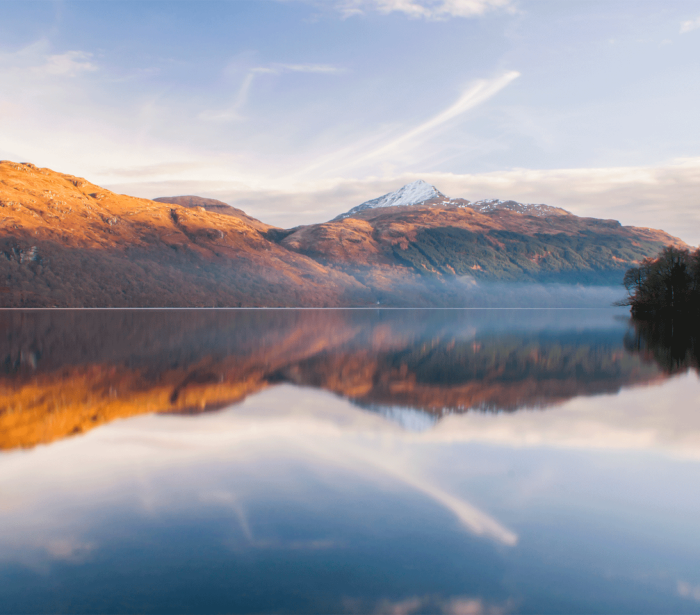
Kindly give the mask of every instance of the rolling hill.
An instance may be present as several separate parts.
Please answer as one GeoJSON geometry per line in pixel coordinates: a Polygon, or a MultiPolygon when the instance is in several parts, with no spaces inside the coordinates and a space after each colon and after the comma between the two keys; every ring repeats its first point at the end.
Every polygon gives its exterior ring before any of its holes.
{"type": "Polygon", "coordinates": [[[617,221],[578,217],[558,208],[496,200],[475,202],[449,198],[428,184],[419,181],[361,205],[325,223],[286,229],[275,228],[219,201],[193,196],[167,197],[150,200],[115,194],[85,180],[26,163],[0,162],[0,307],[144,307],[369,306],[373,305],[410,306],[520,305],[530,290],[489,291],[489,283],[620,284],[625,269],[669,244],[685,247],[681,241],[661,231],[621,226],[617,221]]]}
{"type": "Polygon", "coordinates": [[[266,238],[265,232],[269,227],[244,215],[223,215],[198,207],[190,207],[115,194],[85,180],[24,164],[0,162],[0,305],[7,307],[200,306],[260,306],[341,305],[347,302],[372,302],[368,291],[352,277],[322,265],[308,257],[291,251],[266,238]]]}

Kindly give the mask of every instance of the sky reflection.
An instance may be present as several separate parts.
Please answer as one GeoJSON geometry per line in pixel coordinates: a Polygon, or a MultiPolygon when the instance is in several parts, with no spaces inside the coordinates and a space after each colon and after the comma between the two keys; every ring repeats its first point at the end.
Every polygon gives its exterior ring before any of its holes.
{"type": "MultiPolygon", "coordinates": [[[[191,531],[215,532],[211,540],[237,561],[252,550],[270,553],[326,552],[336,564],[346,561],[361,533],[378,549],[397,531],[404,547],[422,539],[426,528],[440,536],[472,536],[499,561],[519,570],[541,557],[540,567],[565,565],[577,571],[567,584],[612,570],[618,587],[636,581],[636,575],[652,575],[655,591],[676,596],[693,613],[693,584],[700,584],[691,562],[700,550],[695,512],[700,508],[700,497],[690,488],[700,477],[700,421],[692,416],[700,391],[696,375],[685,375],[653,388],[626,390],[616,396],[575,399],[556,410],[504,414],[472,414],[444,417],[434,428],[415,433],[383,415],[356,407],[329,393],[285,385],[258,394],[225,411],[196,417],[150,415],[119,421],[80,437],[25,451],[4,453],[0,475],[2,561],[6,570],[28,570],[51,579],[58,561],[73,568],[106,565],[101,558],[145,530],[151,538],[137,549],[138,558],[155,557],[179,534],[188,553],[197,543],[191,531]],[[177,533],[169,539],[156,537],[170,526],[177,533]]],[[[420,596],[401,600],[443,613],[454,597],[448,592],[437,603],[420,596]]],[[[471,595],[466,602],[493,600],[520,610],[505,586],[490,596],[471,595]]],[[[542,580],[521,582],[531,590],[542,580]]],[[[358,588],[363,601],[368,588],[358,588]]],[[[8,589],[0,583],[0,595],[8,589]]]]}
{"type": "MultiPolygon", "coordinates": [[[[541,323],[528,335],[506,319],[427,322],[420,333],[404,327],[407,316],[392,316],[374,321],[321,320],[316,327],[335,328],[336,341],[319,349],[303,317],[287,329],[243,352],[245,340],[211,336],[208,349],[194,343],[178,367],[183,373],[218,353],[225,379],[253,373],[264,384],[226,407],[198,414],[150,413],[115,420],[79,435],[0,454],[0,612],[158,613],[279,612],[476,613],[509,612],[700,613],[698,562],[700,554],[700,492],[700,381],[695,370],[668,376],[640,355],[626,355],[622,343],[626,324],[601,319],[578,330],[567,325],[549,331],[541,323]],[[517,383],[566,382],[547,403],[515,409],[438,407],[420,402],[478,386],[492,399],[517,383]],[[364,403],[390,393],[401,400],[417,390],[414,404],[364,403]],[[350,382],[372,384],[363,394],[339,387],[350,382]]],[[[51,353],[44,352],[22,383],[57,372],[41,367],[51,353]]],[[[160,352],[145,344],[135,349],[153,365],[160,352]]],[[[125,361],[111,358],[117,377],[122,365],[139,365],[133,355],[125,361]]],[[[152,381],[161,386],[166,372],[150,367],[152,381]]]]}

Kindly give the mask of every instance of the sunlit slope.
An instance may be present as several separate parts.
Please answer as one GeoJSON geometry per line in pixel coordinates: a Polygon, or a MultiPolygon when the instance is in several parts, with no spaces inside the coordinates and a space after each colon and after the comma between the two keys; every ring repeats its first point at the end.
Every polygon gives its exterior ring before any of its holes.
{"type": "Polygon", "coordinates": [[[32,166],[4,161],[0,163],[0,306],[277,306],[361,304],[371,301],[365,288],[353,278],[267,240],[263,232],[271,227],[244,217],[216,214],[199,207],[191,208],[115,194],[85,180],[32,166]]]}
{"type": "Polygon", "coordinates": [[[81,433],[113,420],[153,412],[197,413],[233,404],[267,387],[285,382],[327,390],[365,406],[398,406],[436,415],[477,410],[513,411],[525,407],[546,407],[580,395],[618,392],[622,387],[666,378],[656,366],[624,350],[621,330],[571,331],[549,337],[533,332],[480,333],[470,312],[455,313],[415,311],[243,311],[65,311],[5,312],[0,315],[0,448],[28,447],[81,433]]]}
{"type": "Polygon", "coordinates": [[[184,196],[162,197],[152,199],[156,202],[173,204],[182,206],[188,208],[195,208],[202,209],[208,212],[237,217],[258,230],[265,231],[274,228],[248,215],[241,210],[219,200],[189,195],[184,196]]]}
{"type": "Polygon", "coordinates": [[[477,211],[469,205],[427,202],[418,205],[364,210],[326,223],[301,227],[280,240],[285,247],[346,271],[366,270],[368,276],[364,283],[382,285],[381,274],[394,269],[444,280],[466,276],[479,281],[498,282],[532,281],[595,284],[620,284],[625,269],[647,257],[654,256],[666,245],[686,246],[682,241],[660,230],[621,226],[617,221],[578,217],[558,209],[554,215],[530,215],[507,209],[477,211]]]}
{"type": "Polygon", "coordinates": [[[461,199],[430,199],[417,205],[362,209],[326,223],[285,230],[269,226],[224,203],[195,196],[165,197],[158,202],[113,193],[85,180],[23,163],[0,162],[0,307],[316,307],[384,305],[402,307],[533,306],[609,305],[615,298],[588,299],[534,287],[516,289],[511,283],[548,282],[620,286],[624,270],[670,244],[683,247],[683,242],[661,231],[620,226],[617,221],[580,218],[562,210],[541,205],[532,207],[506,202],[470,203],[461,199]],[[509,288],[493,287],[492,283],[510,284],[509,288]]]}

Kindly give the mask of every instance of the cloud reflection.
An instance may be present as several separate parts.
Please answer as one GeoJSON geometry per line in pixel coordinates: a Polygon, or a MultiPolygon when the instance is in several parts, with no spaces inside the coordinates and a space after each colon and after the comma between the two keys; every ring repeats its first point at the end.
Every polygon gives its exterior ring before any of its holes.
{"type": "Polygon", "coordinates": [[[514,606],[510,601],[502,604],[492,604],[480,598],[461,596],[447,598],[432,596],[413,596],[396,601],[386,600],[381,601],[373,608],[360,608],[355,604],[348,604],[348,611],[360,612],[364,611],[384,615],[417,615],[423,613],[433,613],[441,615],[499,615],[511,612],[514,606]]]}
{"type": "Polygon", "coordinates": [[[102,517],[89,511],[116,499],[123,505],[157,516],[170,509],[203,504],[228,508],[249,548],[331,548],[326,535],[285,542],[255,533],[250,504],[263,493],[277,493],[277,497],[305,498],[305,482],[291,467],[305,467],[332,491],[342,475],[379,488],[407,487],[449,511],[469,533],[511,546],[518,543],[518,533],[447,485],[441,475],[454,472],[443,467],[437,475],[430,459],[435,444],[482,443],[510,448],[562,448],[586,450],[634,450],[700,461],[700,419],[694,409],[700,406],[700,389],[697,376],[691,373],[670,380],[658,387],[626,390],[616,396],[574,399],[554,411],[530,411],[513,414],[470,414],[446,417],[433,428],[420,432],[408,431],[385,416],[356,407],[330,393],[284,385],[264,391],[225,411],[201,416],[154,415],[119,421],[85,435],[28,451],[13,451],[2,456],[0,521],[6,529],[0,540],[8,554],[31,544],[43,546],[53,558],[89,557],[95,541],[80,538],[102,517]],[[72,515],[77,507],[87,518],[72,515]]]}
{"type": "Polygon", "coordinates": [[[700,585],[695,586],[683,581],[679,581],[677,585],[677,590],[679,595],[683,597],[688,598],[700,602],[700,585]]]}
{"type": "MultiPolygon", "coordinates": [[[[257,473],[272,463],[287,463],[282,459],[294,459],[313,469],[333,469],[348,472],[365,481],[398,482],[427,497],[451,512],[468,531],[506,545],[517,544],[517,535],[496,520],[461,497],[449,493],[400,456],[396,457],[391,448],[406,435],[400,427],[375,414],[356,409],[346,402],[326,393],[313,393],[287,385],[263,393],[228,411],[192,419],[180,416],[149,416],[110,425],[87,436],[36,449],[31,453],[10,453],[4,458],[5,470],[0,477],[0,489],[10,496],[0,516],[24,515],[29,508],[41,517],[42,502],[55,497],[65,500],[84,497],[95,498],[95,492],[108,492],[135,472],[145,480],[150,494],[148,507],[157,510],[169,503],[152,494],[160,492],[157,476],[165,470],[172,475],[193,464],[214,468],[224,466],[257,473]]],[[[245,511],[245,501],[254,495],[248,490],[234,495],[226,490],[203,491],[200,501],[224,505],[232,511],[249,543],[254,546],[261,543],[261,538],[255,536],[245,511]]],[[[182,485],[185,490],[199,489],[196,483],[182,485]]]]}

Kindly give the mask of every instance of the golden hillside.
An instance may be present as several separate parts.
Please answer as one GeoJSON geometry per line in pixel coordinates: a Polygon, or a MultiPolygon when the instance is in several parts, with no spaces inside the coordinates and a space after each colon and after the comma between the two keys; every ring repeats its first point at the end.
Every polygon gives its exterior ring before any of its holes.
{"type": "Polygon", "coordinates": [[[308,257],[291,252],[266,239],[258,223],[254,227],[247,219],[112,193],[85,180],[29,165],[0,161],[0,301],[2,306],[74,306],[89,307],[112,306],[253,306],[340,305],[347,301],[370,302],[364,288],[353,278],[327,268],[308,257]]]}
{"type": "MultiPolygon", "coordinates": [[[[322,307],[345,306],[455,307],[524,304],[523,290],[490,289],[489,284],[502,282],[580,284],[619,286],[625,269],[670,244],[683,247],[683,242],[661,231],[621,226],[617,221],[581,218],[556,209],[556,215],[533,216],[514,209],[478,210],[457,200],[447,206],[427,204],[366,210],[343,219],[286,230],[274,228],[218,201],[191,196],[165,197],[156,201],[115,194],[85,180],[25,163],[0,162],[0,307],[322,307]]],[[[551,304],[552,297],[542,299],[536,293],[528,300],[531,305],[551,304]]],[[[567,305],[580,305],[574,296],[567,305]]]]}

